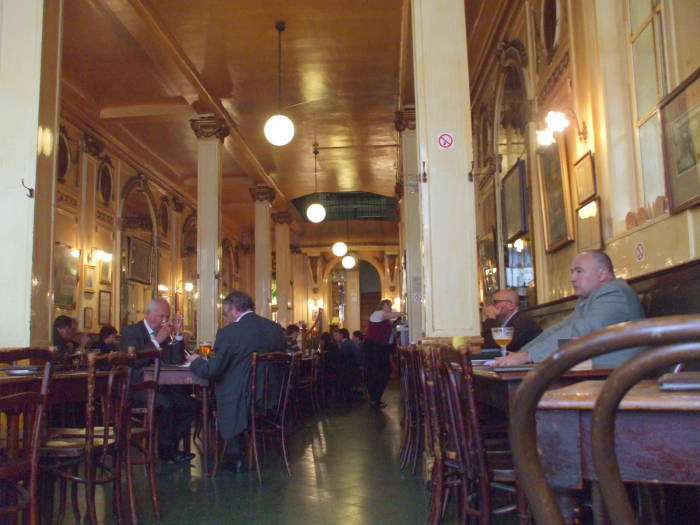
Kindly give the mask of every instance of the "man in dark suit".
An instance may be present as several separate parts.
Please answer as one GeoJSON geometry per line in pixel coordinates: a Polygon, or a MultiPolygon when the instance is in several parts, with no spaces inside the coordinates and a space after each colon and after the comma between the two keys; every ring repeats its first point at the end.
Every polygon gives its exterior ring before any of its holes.
{"type": "Polygon", "coordinates": [[[248,384],[252,360],[252,353],[285,352],[286,342],[284,332],[280,325],[254,313],[255,305],[250,296],[240,291],[232,291],[223,301],[224,315],[229,324],[217,332],[214,348],[214,355],[207,360],[195,355],[188,357],[193,372],[198,376],[216,382],[217,417],[220,434],[227,440],[227,458],[224,465],[238,472],[243,470],[241,438],[248,425],[250,394],[248,384]]]}
{"type": "Polygon", "coordinates": [[[482,328],[482,336],[484,340],[483,348],[499,348],[492,336],[491,329],[495,327],[513,327],[513,337],[506,349],[511,352],[520,350],[520,348],[540,334],[542,330],[534,319],[519,311],[519,297],[516,291],[512,289],[504,289],[496,292],[490,305],[485,306],[483,311],[485,319],[482,328]]]}
{"type": "MultiPolygon", "coordinates": [[[[160,349],[162,364],[179,364],[185,360],[184,341],[181,331],[182,327],[182,316],[174,316],[172,324],[169,323],[170,309],[168,302],[162,298],[156,298],[149,303],[143,320],[129,326],[124,330],[121,341],[121,349],[126,352],[130,346],[137,350],[160,349]]],[[[165,461],[184,462],[192,459],[195,455],[178,451],[177,446],[178,441],[185,437],[196,415],[197,403],[184,389],[174,386],[161,386],[156,397],[156,402],[159,430],[159,457],[165,461]]],[[[139,383],[143,378],[143,367],[153,363],[140,361],[136,363],[132,380],[139,383]]]]}

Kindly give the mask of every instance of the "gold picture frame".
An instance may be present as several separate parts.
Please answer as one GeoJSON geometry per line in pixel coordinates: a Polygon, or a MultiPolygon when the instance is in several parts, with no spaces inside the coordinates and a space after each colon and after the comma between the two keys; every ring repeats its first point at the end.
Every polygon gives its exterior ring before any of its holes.
{"type": "Polygon", "coordinates": [[[548,147],[541,148],[537,153],[538,161],[538,174],[540,194],[543,210],[545,241],[545,249],[548,254],[554,252],[573,241],[569,182],[565,144],[563,140],[548,147]]]}
{"type": "Polygon", "coordinates": [[[83,267],[83,293],[94,293],[96,289],[96,270],[95,266],[84,264],[83,267]]]}
{"type": "Polygon", "coordinates": [[[600,206],[600,198],[596,197],[578,208],[576,214],[576,224],[577,246],[578,251],[600,250],[603,248],[601,215],[600,206]]]}
{"type": "Polygon", "coordinates": [[[582,205],[594,198],[597,193],[597,189],[592,152],[588,150],[574,165],[573,172],[578,204],[582,205]]]}

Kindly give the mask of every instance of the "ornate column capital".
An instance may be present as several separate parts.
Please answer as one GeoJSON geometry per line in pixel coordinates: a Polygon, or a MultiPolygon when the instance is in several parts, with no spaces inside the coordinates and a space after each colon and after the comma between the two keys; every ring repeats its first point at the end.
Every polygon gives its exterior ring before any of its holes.
{"type": "Polygon", "coordinates": [[[274,189],[261,183],[249,188],[251,198],[255,201],[266,201],[271,202],[274,200],[275,194],[274,189]]]}
{"type": "Polygon", "coordinates": [[[203,139],[215,137],[223,141],[229,134],[229,128],[223,119],[216,117],[213,115],[203,115],[190,120],[191,127],[198,139],[203,139]]]}
{"type": "Polygon", "coordinates": [[[395,129],[400,132],[401,132],[407,129],[412,130],[416,130],[416,122],[415,109],[406,107],[404,110],[395,112],[395,129]]]}
{"type": "Polygon", "coordinates": [[[292,216],[290,212],[284,211],[274,212],[272,216],[273,221],[277,224],[292,224],[292,216]]]}

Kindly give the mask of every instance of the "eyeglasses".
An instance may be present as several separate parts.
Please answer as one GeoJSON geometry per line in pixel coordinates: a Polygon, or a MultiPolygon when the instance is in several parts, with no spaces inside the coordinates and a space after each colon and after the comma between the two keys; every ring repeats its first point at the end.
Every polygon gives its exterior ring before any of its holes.
{"type": "Polygon", "coordinates": [[[504,299],[495,299],[494,301],[493,299],[493,304],[495,304],[503,302],[509,303],[513,304],[513,301],[504,299]]]}

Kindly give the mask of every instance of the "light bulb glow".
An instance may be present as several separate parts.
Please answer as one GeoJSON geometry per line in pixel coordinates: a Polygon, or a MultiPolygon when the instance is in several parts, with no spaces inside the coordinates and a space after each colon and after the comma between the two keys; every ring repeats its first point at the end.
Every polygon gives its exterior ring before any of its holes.
{"type": "Polygon", "coordinates": [[[348,255],[344,256],[341,262],[343,268],[347,269],[351,269],[355,267],[356,263],[356,258],[351,255],[348,255]]]}
{"type": "Polygon", "coordinates": [[[326,215],[326,210],[322,205],[318,203],[314,203],[309,206],[306,211],[307,218],[314,223],[320,223],[325,219],[326,215]]]}
{"type": "Polygon", "coordinates": [[[537,140],[538,144],[542,146],[548,146],[556,142],[554,137],[553,132],[550,128],[546,128],[543,130],[536,130],[537,140]]]}
{"type": "Polygon", "coordinates": [[[187,292],[192,292],[194,288],[194,286],[192,282],[186,282],[184,285],[184,290],[187,292]]]}
{"type": "Polygon", "coordinates": [[[522,252],[524,248],[524,241],[521,239],[517,239],[513,244],[513,245],[515,249],[518,253],[522,253],[522,252]]]}
{"type": "Polygon", "coordinates": [[[561,132],[569,126],[570,122],[562,112],[554,111],[550,111],[545,118],[545,123],[549,129],[555,132],[561,132]]]}
{"type": "Polygon", "coordinates": [[[168,286],[167,286],[163,284],[159,284],[157,288],[159,292],[168,292],[169,290],[168,286]]]}
{"type": "Polygon", "coordinates": [[[287,117],[285,115],[277,114],[269,118],[264,125],[264,134],[267,140],[272,144],[276,146],[283,146],[289,143],[293,139],[295,131],[293,122],[287,117]]]}
{"type": "Polygon", "coordinates": [[[75,258],[78,258],[80,255],[80,250],[76,249],[71,249],[70,252],[71,256],[75,258]]]}
{"type": "Polygon", "coordinates": [[[341,257],[347,254],[348,250],[348,248],[347,244],[341,241],[340,241],[333,244],[332,249],[333,254],[338,257],[341,257]]]}

